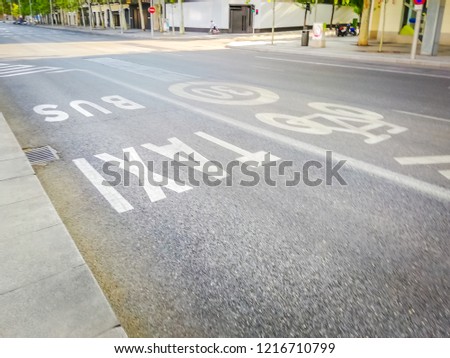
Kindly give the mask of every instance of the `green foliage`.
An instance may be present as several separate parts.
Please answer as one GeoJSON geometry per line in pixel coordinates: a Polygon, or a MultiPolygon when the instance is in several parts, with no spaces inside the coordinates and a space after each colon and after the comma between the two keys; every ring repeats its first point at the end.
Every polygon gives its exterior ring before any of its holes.
{"type": "Polygon", "coordinates": [[[19,7],[18,4],[13,3],[12,6],[12,15],[15,17],[19,17],[20,15],[19,7]]]}

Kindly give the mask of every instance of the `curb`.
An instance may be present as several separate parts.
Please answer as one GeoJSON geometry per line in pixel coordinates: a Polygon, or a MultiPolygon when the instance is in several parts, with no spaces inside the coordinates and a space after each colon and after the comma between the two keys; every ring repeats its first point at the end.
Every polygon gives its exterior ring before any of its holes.
{"type": "Polygon", "coordinates": [[[309,56],[314,57],[330,58],[349,59],[361,62],[375,62],[382,63],[401,64],[419,67],[424,67],[428,68],[450,70],[450,62],[433,61],[418,59],[413,60],[406,58],[390,58],[388,54],[382,57],[372,56],[368,53],[367,55],[336,53],[330,53],[318,52],[323,49],[313,49],[315,50],[319,50],[313,53],[309,50],[299,51],[294,48],[290,49],[291,50],[276,48],[272,48],[267,45],[232,45],[229,44],[225,46],[231,49],[238,49],[257,52],[273,53],[294,54],[309,56]],[[264,48],[260,47],[264,46],[264,48]]]}
{"type": "Polygon", "coordinates": [[[0,337],[16,338],[35,337],[43,338],[58,337],[127,337],[111,307],[43,188],[23,151],[1,112],[0,113],[0,216],[0,273],[0,337]]]}

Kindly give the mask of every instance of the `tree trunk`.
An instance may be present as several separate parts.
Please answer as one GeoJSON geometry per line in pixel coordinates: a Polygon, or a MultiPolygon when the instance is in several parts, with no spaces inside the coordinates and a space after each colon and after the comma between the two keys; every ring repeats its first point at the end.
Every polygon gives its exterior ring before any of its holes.
{"type": "Polygon", "coordinates": [[[359,32],[358,46],[368,46],[369,28],[369,21],[371,4],[371,0],[364,0],[362,12],[361,17],[360,34],[359,32]]]}
{"type": "Polygon", "coordinates": [[[141,27],[142,31],[145,31],[145,23],[143,9],[142,4],[142,0],[138,0],[139,10],[141,23],[141,27]]]}
{"type": "Polygon", "coordinates": [[[82,21],[83,27],[86,27],[84,14],[84,10],[81,2],[80,0],[78,2],[80,6],[81,15],[81,19],[82,21]]]}
{"type": "Polygon", "coordinates": [[[333,20],[334,20],[335,8],[335,4],[333,1],[332,7],[332,11],[330,21],[330,30],[332,30],[333,20]]]}

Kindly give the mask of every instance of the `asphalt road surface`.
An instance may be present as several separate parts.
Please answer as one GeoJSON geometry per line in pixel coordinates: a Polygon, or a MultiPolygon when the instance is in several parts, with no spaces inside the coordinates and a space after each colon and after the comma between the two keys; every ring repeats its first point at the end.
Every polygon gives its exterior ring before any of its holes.
{"type": "Polygon", "coordinates": [[[450,243],[450,71],[404,67],[225,48],[226,40],[136,40],[5,24],[0,24],[0,107],[24,149],[50,145],[58,154],[60,159],[34,169],[130,337],[450,337],[450,243]],[[181,168],[180,180],[174,180],[173,159],[179,152],[195,156],[195,171],[191,160],[181,168]],[[209,165],[220,185],[209,185],[203,177],[205,161],[217,161],[209,165]],[[147,167],[158,180],[163,173],[170,179],[159,184],[149,183],[147,167]],[[194,181],[178,183],[189,176],[199,180],[198,186],[194,181]],[[301,174],[296,183],[292,182],[295,172],[301,174]],[[135,167],[126,169],[128,159],[135,167]]]}

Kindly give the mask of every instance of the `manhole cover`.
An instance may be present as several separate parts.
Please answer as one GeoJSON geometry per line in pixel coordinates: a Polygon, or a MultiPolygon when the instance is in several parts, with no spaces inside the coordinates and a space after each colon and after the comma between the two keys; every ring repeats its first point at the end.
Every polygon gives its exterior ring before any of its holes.
{"type": "Polygon", "coordinates": [[[52,161],[60,159],[59,158],[56,151],[57,150],[55,150],[49,146],[45,146],[41,147],[29,149],[28,149],[24,151],[29,161],[32,165],[39,164],[45,164],[52,161]]]}

